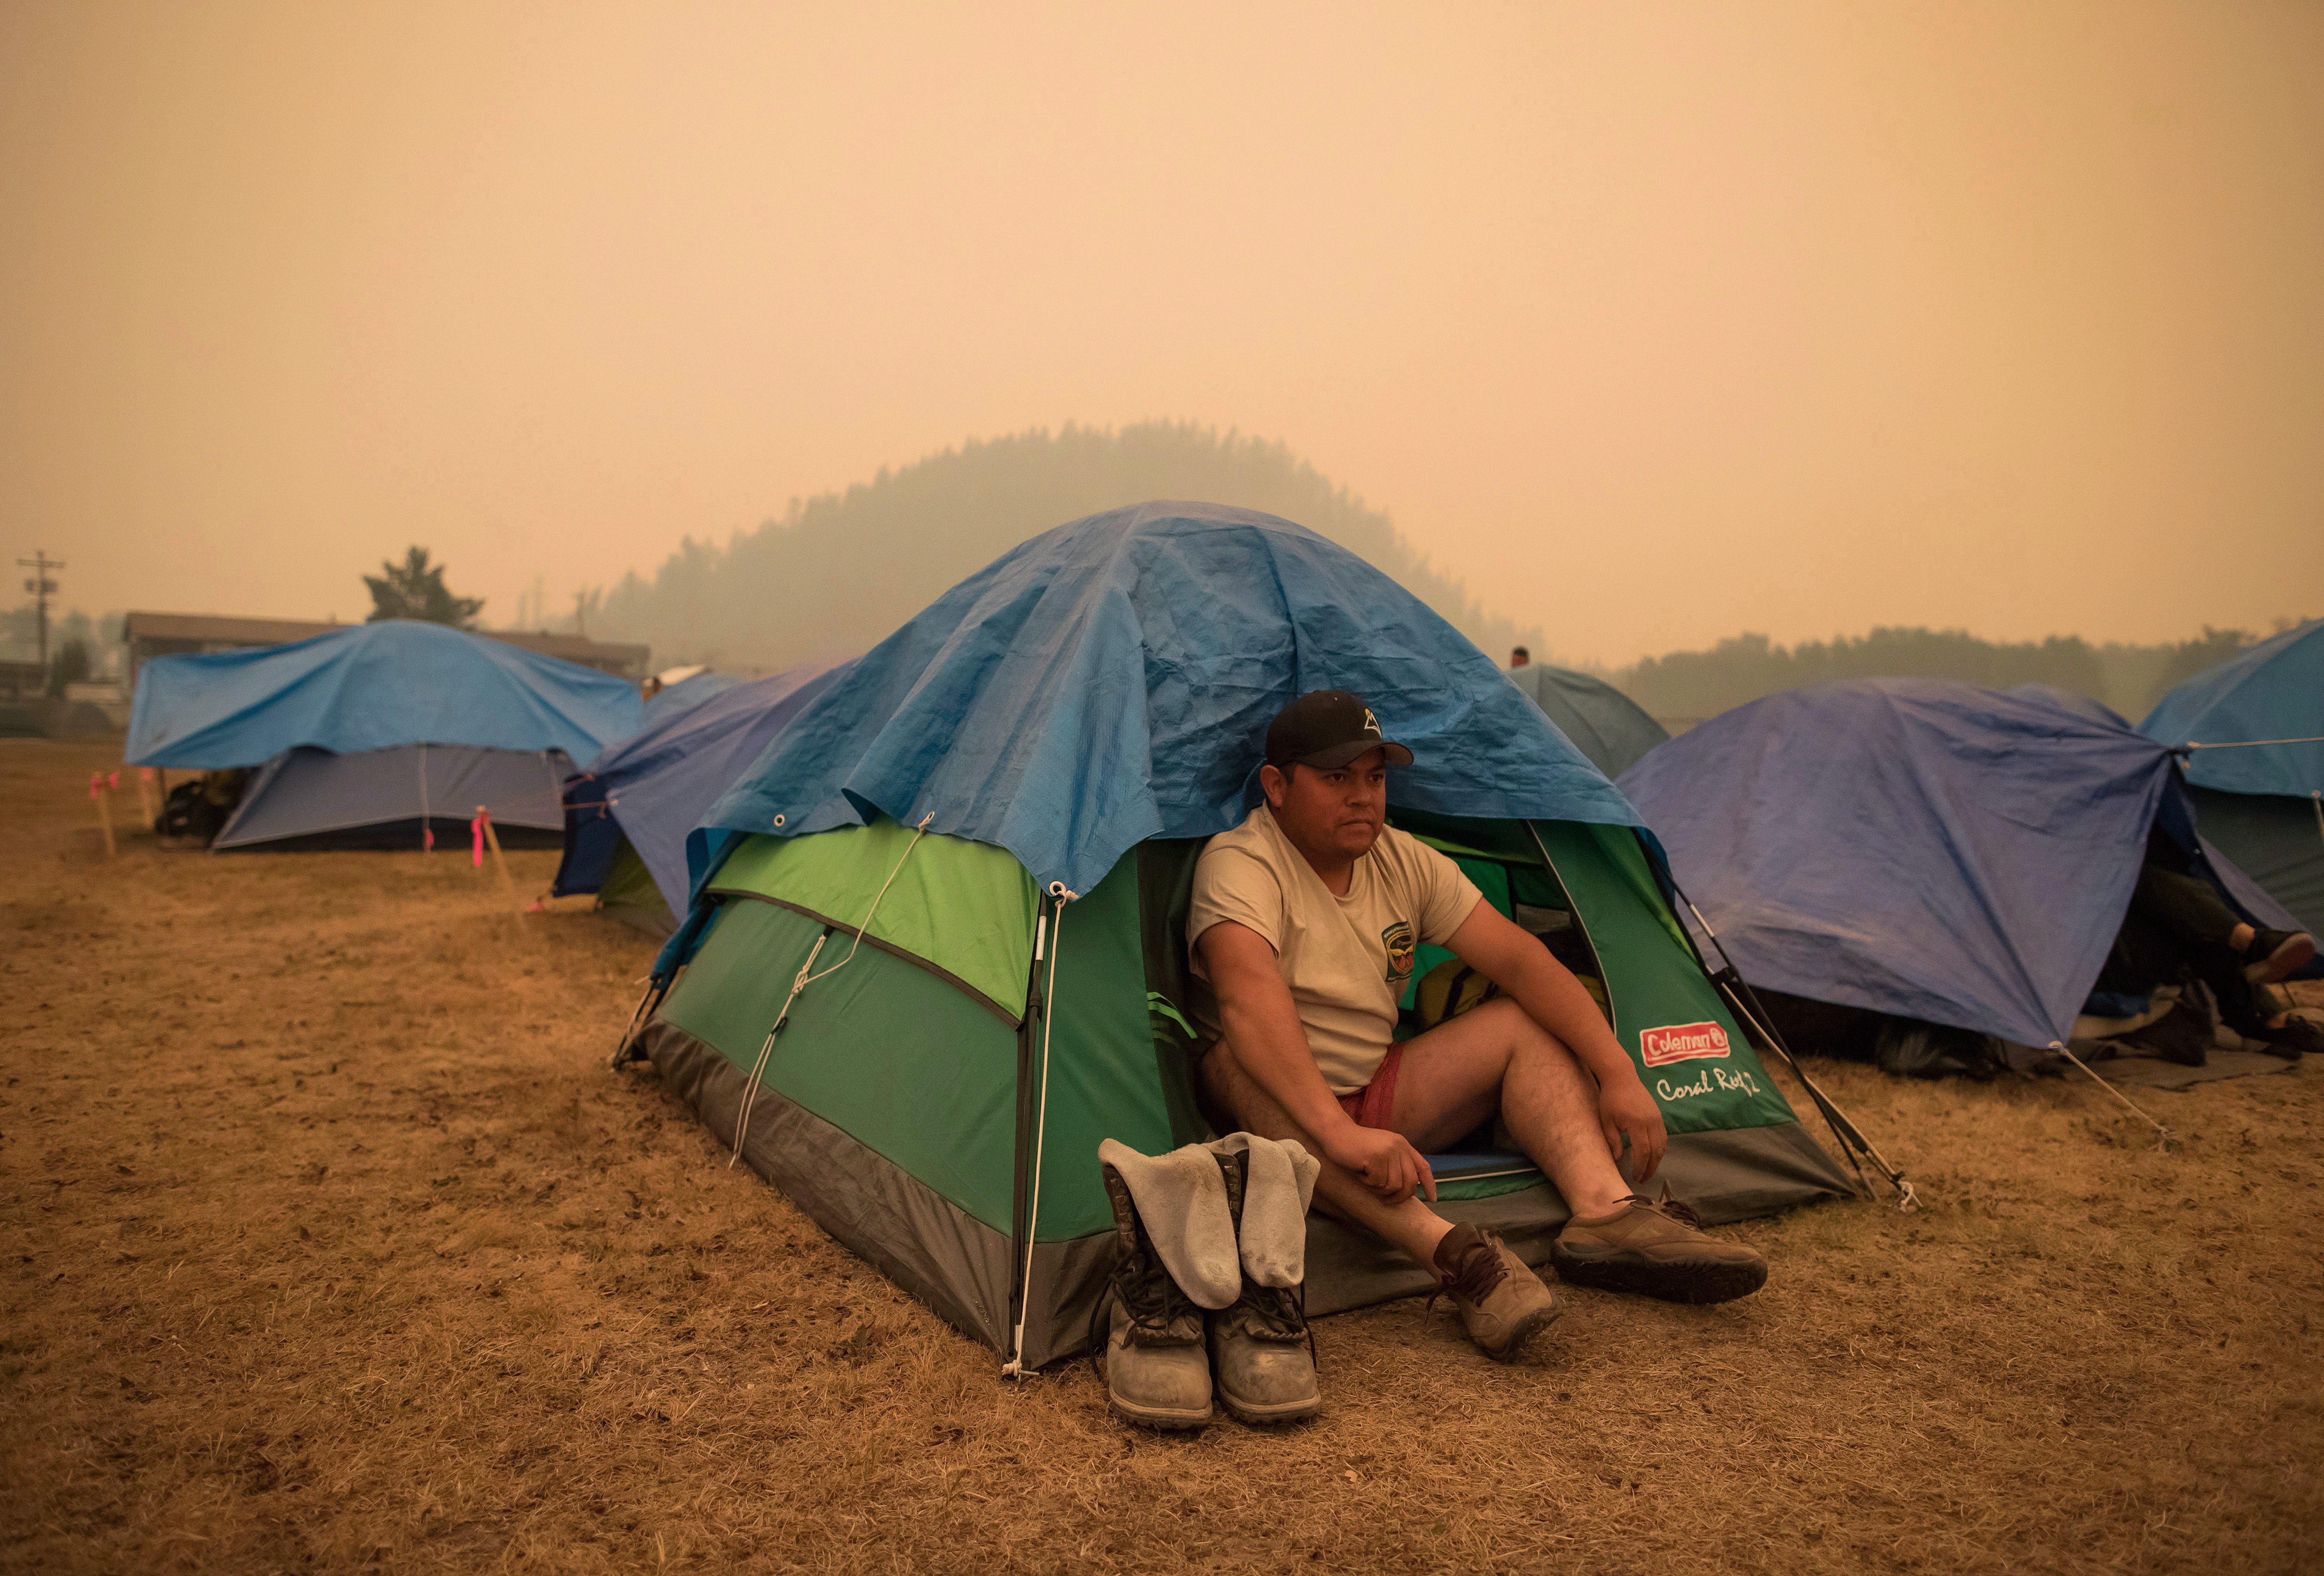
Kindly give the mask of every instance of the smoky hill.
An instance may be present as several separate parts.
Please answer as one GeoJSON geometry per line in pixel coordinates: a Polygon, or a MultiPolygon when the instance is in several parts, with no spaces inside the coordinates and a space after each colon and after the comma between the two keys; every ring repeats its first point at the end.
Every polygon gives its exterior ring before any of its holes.
{"type": "Polygon", "coordinates": [[[589,600],[588,631],[600,638],[650,642],[659,664],[706,659],[733,668],[770,668],[868,648],[948,588],[1034,533],[1099,512],[1157,497],[1198,500],[1272,512],[1312,528],[1387,572],[1492,654],[1539,634],[1486,611],[1460,584],[1433,570],[1388,520],[1277,443],[1182,423],[1151,422],[1111,431],[1069,427],[964,444],[836,493],[793,502],[785,515],[718,546],[688,539],[648,580],[634,574],[589,600]]]}

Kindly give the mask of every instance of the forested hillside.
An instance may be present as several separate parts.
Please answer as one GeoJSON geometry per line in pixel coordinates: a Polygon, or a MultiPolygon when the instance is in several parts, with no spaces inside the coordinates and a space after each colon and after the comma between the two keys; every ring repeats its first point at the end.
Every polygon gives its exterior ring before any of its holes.
{"type": "Polygon", "coordinates": [[[1190,499],[1266,511],[1314,529],[1385,570],[1499,659],[1515,641],[1540,643],[1537,632],[1486,611],[1460,584],[1436,572],[1400,538],[1390,521],[1276,443],[1181,423],[1150,422],[1111,431],[1069,427],[964,444],[835,494],[794,501],[784,516],[718,545],[689,539],[649,580],[634,575],[588,602],[587,631],[602,638],[650,642],[659,664],[707,659],[733,668],[770,667],[869,647],[949,587],[1028,537],[1095,512],[1152,499],[1190,499]]]}
{"type": "Polygon", "coordinates": [[[1996,688],[2042,683],[2086,695],[2110,705],[2135,725],[2167,688],[2235,655],[2255,637],[2245,631],[2207,628],[2199,639],[2154,645],[2093,644],[2077,636],[2052,637],[2040,642],[1992,642],[1960,631],[1877,627],[1867,635],[1778,647],[1763,635],[1745,634],[1722,641],[1708,650],[1669,653],[1606,675],[1647,711],[1669,723],[1701,720],[1779,690],[1843,679],[1904,676],[1950,678],[1996,688]]]}
{"type": "MultiPolygon", "coordinates": [[[[964,444],[833,494],[793,501],[785,514],[721,545],[689,539],[648,579],[636,575],[585,599],[587,631],[602,638],[649,642],[659,665],[706,660],[734,669],[767,668],[870,647],[947,588],[1033,534],[1105,509],[1160,497],[1199,500],[1262,510],[1304,523],[1354,551],[1406,585],[1499,660],[1518,641],[1545,650],[1539,629],[1489,609],[1415,551],[1388,520],[1277,443],[1184,423],[1150,422],[1112,431],[1070,426],[964,444]]],[[[2255,637],[2244,631],[2208,629],[2197,639],[2153,645],[2095,644],[2072,635],[2020,643],[1988,641],[1962,631],[1879,627],[1864,635],[1779,646],[1762,634],[1739,634],[1704,650],[1674,652],[1603,673],[1655,716],[1683,723],[1784,688],[1862,676],[1943,677],[1997,687],[2042,682],[2091,696],[2137,722],[2169,687],[2231,656],[2255,637]]]]}

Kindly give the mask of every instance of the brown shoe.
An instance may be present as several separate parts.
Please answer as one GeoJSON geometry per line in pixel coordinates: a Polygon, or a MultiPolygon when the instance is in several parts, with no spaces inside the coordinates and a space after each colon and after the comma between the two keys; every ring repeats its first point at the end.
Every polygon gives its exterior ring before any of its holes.
{"type": "Polygon", "coordinates": [[[1571,1220],[1552,1246],[1552,1262],[1561,1277],[1576,1285],[1644,1295],[1687,1304],[1714,1304],[1744,1296],[1762,1287],[1767,1276],[1767,1262],[1754,1249],[1704,1235],[1692,1211],[1671,1199],[1666,1186],[1659,1202],[1631,1194],[1611,1215],[1571,1220]]]}
{"type": "Polygon", "coordinates": [[[1556,1319],[1561,1312],[1549,1287],[1497,1235],[1461,1223],[1441,1241],[1433,1257],[1441,1281],[1438,1295],[1452,1296],[1468,1334],[1489,1357],[1504,1361],[1514,1359],[1530,1340],[1556,1319]]]}

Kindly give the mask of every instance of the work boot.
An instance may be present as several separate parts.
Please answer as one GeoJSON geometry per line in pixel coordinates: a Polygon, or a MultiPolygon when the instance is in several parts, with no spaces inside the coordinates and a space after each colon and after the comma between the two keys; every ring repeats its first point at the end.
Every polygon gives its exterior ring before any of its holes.
{"type": "Polygon", "coordinates": [[[2242,954],[2246,961],[2242,971],[2247,982],[2278,984],[2306,965],[2316,955],[2316,943],[2309,933],[2258,929],[2242,954]]]}
{"type": "Polygon", "coordinates": [[[1129,1422],[1159,1429],[1197,1429],[1212,1421],[1212,1383],[1202,1310],[1187,1297],[1166,1269],[1139,1217],[1130,1188],[1110,1164],[1101,1167],[1117,1225],[1117,1263],[1093,1312],[1093,1325],[1104,1319],[1106,1332],[1101,1343],[1093,1329],[1093,1346],[1102,1350],[1102,1369],[1111,1407],[1129,1422]]]}
{"type": "Polygon", "coordinates": [[[2182,1001],[2174,1005],[2155,1021],[2115,1037],[2117,1045],[2132,1054],[2157,1057],[2178,1065],[2199,1067],[2207,1064],[2209,1052],[2214,1046],[2214,1037],[2206,1014],[2182,1001]]]}
{"type": "MultiPolygon", "coordinates": [[[[1218,1398],[1232,1416],[1249,1424],[1272,1424],[1306,1420],[1321,1410],[1313,1341],[1304,1313],[1304,1281],[1296,1287],[1270,1287],[1256,1282],[1245,1272],[1238,1299],[1227,1308],[1207,1314],[1208,1338],[1218,1398]]],[[[1249,1164],[1248,1150],[1217,1156],[1225,1181],[1231,1216],[1240,1242],[1249,1164]]]]}
{"type": "Polygon", "coordinates": [[[2256,1038],[2256,1048],[2262,1052],[2290,1060],[2299,1060],[2303,1054],[2324,1055],[2324,1033],[2310,1020],[2297,1014],[2286,1013],[2281,1022],[2263,1027],[2255,1037],[2245,1036],[2247,1045],[2256,1038]]]}
{"type": "Polygon", "coordinates": [[[1637,1294],[1687,1304],[1716,1304],[1746,1295],[1764,1286],[1768,1271],[1765,1258],[1746,1245],[1720,1240],[1702,1233],[1693,1211],[1672,1199],[1666,1185],[1659,1201],[1631,1194],[1609,1215],[1571,1220],[1552,1246],[1552,1261],[1558,1274],[1571,1284],[1637,1294]]]}
{"type": "Polygon", "coordinates": [[[1489,1357],[1504,1361],[1514,1359],[1530,1341],[1561,1314],[1551,1289],[1497,1235],[1465,1223],[1454,1226],[1435,1249],[1434,1267],[1441,1279],[1437,1295],[1452,1296],[1468,1334],[1489,1357]]]}

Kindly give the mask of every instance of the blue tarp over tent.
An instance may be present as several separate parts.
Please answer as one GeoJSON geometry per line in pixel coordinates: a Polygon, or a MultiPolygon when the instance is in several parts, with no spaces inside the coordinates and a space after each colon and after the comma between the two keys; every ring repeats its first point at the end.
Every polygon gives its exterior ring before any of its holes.
{"type": "Polygon", "coordinates": [[[2324,621],[2319,619],[2273,637],[2172,689],[2148,715],[2139,731],[2166,746],[2238,744],[2246,747],[2194,749],[2184,769],[2188,780],[2202,788],[2236,793],[2306,797],[2324,788],[2324,742],[2276,743],[2250,748],[2252,742],[2324,739],[2324,621]]]}
{"type": "Polygon", "coordinates": [[[1588,674],[1536,661],[1507,670],[1509,681],[1534,701],[1568,739],[1607,775],[1616,777],[1671,736],[1662,724],[1616,687],[1588,674]]]}
{"type": "MultiPolygon", "coordinates": [[[[690,707],[670,713],[605,751],[588,772],[576,776],[566,785],[566,853],[552,890],[559,896],[596,891],[604,880],[622,840],[626,836],[675,914],[683,914],[688,899],[686,839],[707,810],[760,755],[781,728],[836,678],[843,668],[818,663],[748,683],[732,681],[690,707]]],[[[715,675],[698,675],[663,693],[669,696],[715,675]]]]}
{"type": "Polygon", "coordinates": [[[2314,622],[2273,638],[2179,686],[2164,696],[2141,726],[2144,733],[2164,745],[2226,745],[2190,750],[2184,768],[2206,835],[2215,840],[2307,929],[2324,932],[2324,742],[2312,742],[2324,735],[2324,622],[2314,622]]]}
{"type": "Polygon", "coordinates": [[[1147,838],[1206,836],[1238,824],[1254,801],[1265,726],[1300,692],[1339,687],[1361,696],[1416,761],[1390,774],[1391,804],[1457,816],[1638,824],[1628,802],[1473,644],[1386,575],[1312,531],[1273,516],[1204,503],[1149,502],[1087,518],[1036,537],[955,587],[862,658],[795,721],[713,809],[688,849],[696,887],[735,836],[752,832],[807,833],[861,823],[872,815],[1008,848],[1040,882],[1090,892],[1125,853],[1147,838]]]}
{"type": "Polygon", "coordinates": [[[1620,783],[1662,840],[1675,876],[1748,981],[1786,993],[1971,1029],[2037,1046],[2068,1037],[2125,916],[2153,823],[2189,843],[2193,831],[2168,751],[2094,710],[2035,690],[2006,694],[1942,680],[1877,678],[1772,695],[1708,721],[1649,754],[1620,783]]]}
{"type": "Polygon", "coordinates": [[[735,677],[713,670],[698,672],[659,690],[645,700],[641,731],[650,731],[681,713],[699,705],[743,682],[735,677]]]}
{"type": "Polygon", "coordinates": [[[636,687],[623,679],[445,626],[401,620],[356,625],[282,647],[154,659],[141,668],[134,697],[125,757],[131,764],[201,770],[255,766],[301,746],[346,754],[425,743],[528,751],[560,751],[576,762],[593,761],[604,746],[638,730],[643,711],[636,687]]]}

